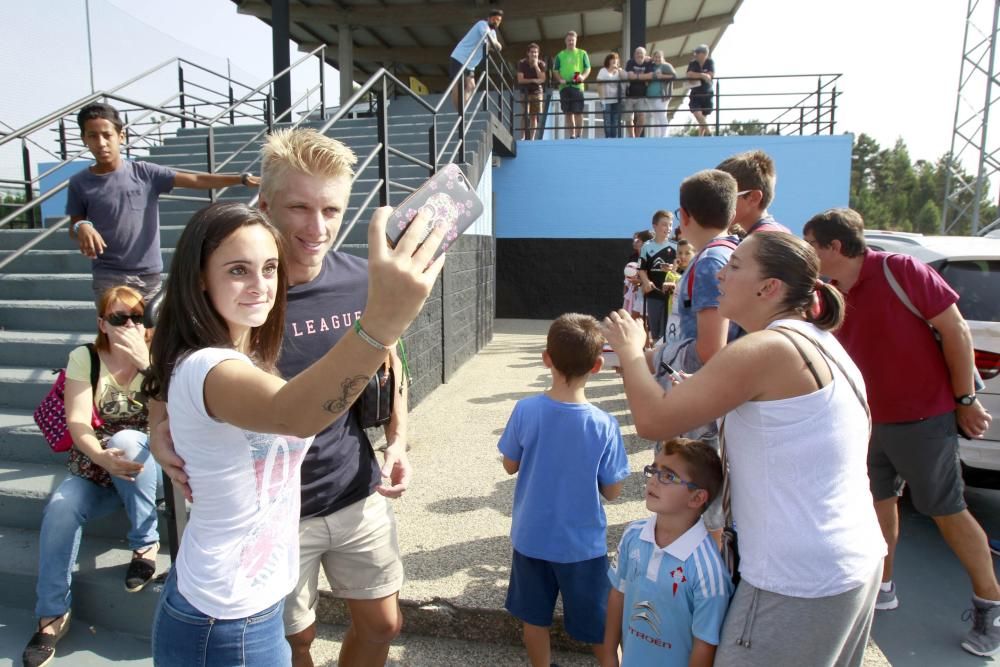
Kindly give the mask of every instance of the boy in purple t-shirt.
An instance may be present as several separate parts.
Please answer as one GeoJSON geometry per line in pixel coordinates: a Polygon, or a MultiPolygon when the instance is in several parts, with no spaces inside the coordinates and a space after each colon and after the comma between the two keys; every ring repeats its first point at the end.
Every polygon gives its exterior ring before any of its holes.
{"type": "Polygon", "coordinates": [[[93,260],[93,288],[96,302],[109,287],[127,285],[139,291],[147,302],[159,291],[163,266],[161,255],[158,198],[176,188],[210,189],[239,185],[257,187],[260,179],[249,174],[216,174],[180,172],[148,162],[123,160],[120,151],[125,139],[124,126],[117,110],[106,103],[93,103],[82,108],[77,117],[83,140],[96,162],[70,178],[66,210],[71,219],[70,236],[78,242],[81,253],[93,260]]]}
{"type": "Polygon", "coordinates": [[[542,358],[552,375],[552,387],[540,395],[518,401],[498,444],[506,472],[518,475],[513,504],[511,538],[514,549],[506,608],[524,623],[524,642],[532,665],[550,665],[549,629],[557,596],[562,593],[566,630],[573,639],[591,644],[595,655],[602,661],[610,657],[603,643],[608,593],[606,519],[600,498],[617,499],[629,470],[619,426],[615,418],[586,401],[585,386],[590,375],[602,369],[603,337],[593,316],[565,313],[551,325],[542,358]]]}

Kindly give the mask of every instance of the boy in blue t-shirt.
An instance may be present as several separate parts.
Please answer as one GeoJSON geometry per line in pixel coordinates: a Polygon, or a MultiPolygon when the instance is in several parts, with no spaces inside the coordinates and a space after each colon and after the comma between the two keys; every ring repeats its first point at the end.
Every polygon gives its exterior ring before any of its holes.
{"type": "MultiPolygon", "coordinates": [[[[644,468],[646,508],[654,513],[648,518],[631,523],[624,532],[608,574],[612,587],[608,597],[605,646],[615,656],[619,643],[622,648],[621,667],[711,667],[733,589],[732,581],[715,543],[702,521],[702,514],[722,488],[722,463],[714,448],[702,441],[676,438],[657,446],[653,464],[644,468]]],[[[616,658],[607,665],[619,665],[616,658]]]]}
{"type": "Polygon", "coordinates": [[[630,469],[617,419],[586,401],[585,386],[590,375],[601,370],[603,338],[596,318],[579,314],[563,314],[551,324],[542,358],[552,375],[552,386],[545,393],[518,401],[498,444],[507,474],[518,473],[512,515],[511,541],[514,549],[506,609],[524,623],[524,642],[533,667],[550,666],[549,630],[557,596],[562,593],[566,630],[573,639],[594,645],[592,650],[602,663],[611,658],[603,645],[606,603],[608,599],[606,517],[599,497],[615,500],[630,469]]]}

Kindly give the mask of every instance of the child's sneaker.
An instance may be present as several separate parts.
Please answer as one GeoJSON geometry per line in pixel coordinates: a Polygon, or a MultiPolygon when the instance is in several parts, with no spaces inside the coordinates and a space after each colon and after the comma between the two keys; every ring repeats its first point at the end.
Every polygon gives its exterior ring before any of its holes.
{"type": "Polygon", "coordinates": [[[875,605],[875,610],[891,610],[895,609],[900,605],[896,595],[894,583],[891,583],[889,591],[879,589],[875,605]]]}
{"type": "Polygon", "coordinates": [[[966,636],[961,645],[967,651],[979,656],[990,656],[1000,653],[1000,604],[988,604],[973,598],[974,607],[963,614],[963,620],[972,620],[972,628],[966,636]]]}

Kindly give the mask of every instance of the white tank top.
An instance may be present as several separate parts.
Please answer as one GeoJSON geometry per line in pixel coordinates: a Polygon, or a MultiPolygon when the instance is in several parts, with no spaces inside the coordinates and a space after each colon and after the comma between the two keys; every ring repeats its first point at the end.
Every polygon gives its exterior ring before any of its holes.
{"type": "MultiPolygon", "coordinates": [[[[834,380],[816,392],[788,399],[748,402],[726,415],[725,434],[730,470],[732,508],[739,540],[741,576],[757,588],[793,597],[814,598],[835,595],[855,588],[868,580],[887,551],[873,507],[867,471],[868,425],[866,414],[849,383],[834,364],[828,362],[834,380]]],[[[866,390],[860,372],[834,336],[804,321],[779,319],[767,328],[781,326],[797,329],[819,342],[844,368],[862,393],[866,390]]],[[[813,345],[793,332],[796,341],[807,352],[813,345]]]]}

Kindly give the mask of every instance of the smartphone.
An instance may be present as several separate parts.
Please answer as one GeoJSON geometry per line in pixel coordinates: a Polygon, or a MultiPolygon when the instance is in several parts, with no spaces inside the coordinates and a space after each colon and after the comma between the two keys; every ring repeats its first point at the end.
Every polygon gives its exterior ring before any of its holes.
{"type": "Polygon", "coordinates": [[[620,366],[619,358],[616,352],[615,353],[609,344],[605,344],[602,349],[602,355],[604,359],[604,367],[607,369],[611,369],[620,366]]]}
{"type": "Polygon", "coordinates": [[[669,364],[664,361],[660,361],[659,366],[659,371],[658,375],[666,374],[671,377],[674,381],[680,382],[682,379],[675,369],[672,368],[669,364]]]}
{"type": "Polygon", "coordinates": [[[438,226],[448,226],[448,232],[434,256],[435,259],[447,250],[463,231],[482,215],[484,207],[474,189],[457,165],[448,163],[395,208],[387,223],[386,232],[390,247],[394,247],[411,225],[418,212],[424,211],[428,216],[423,227],[412,232],[418,234],[421,242],[438,226]]]}

